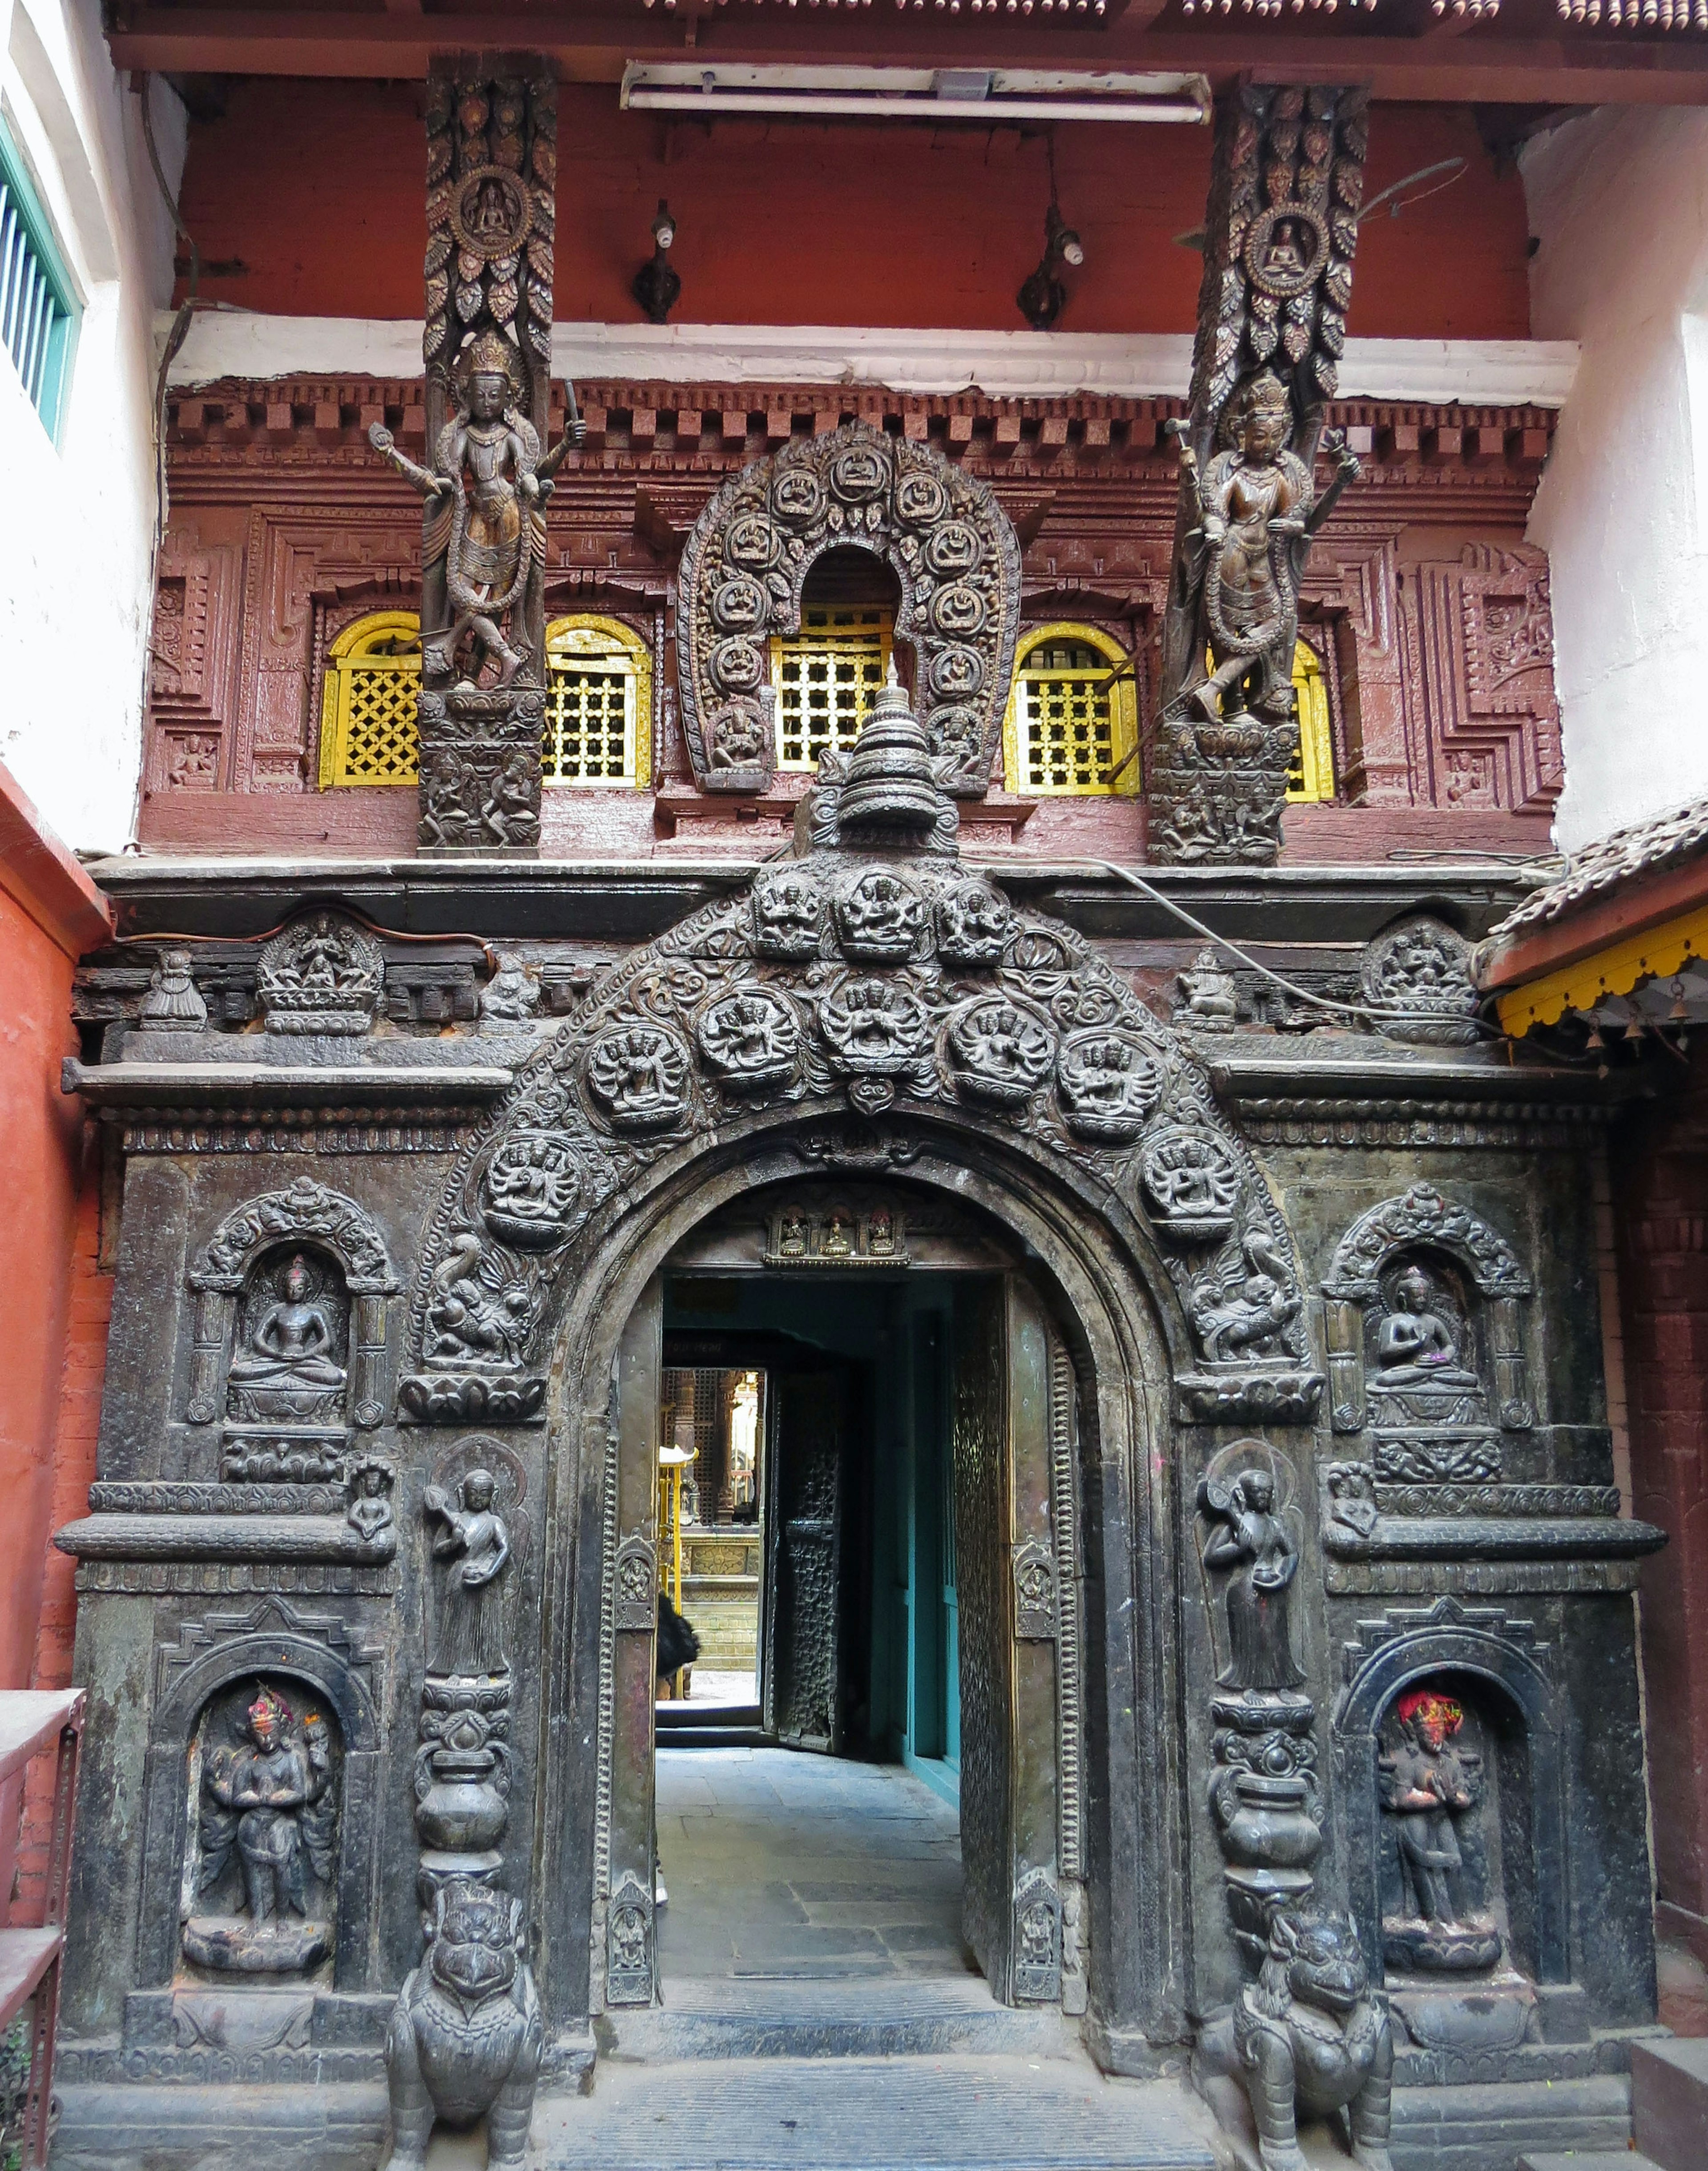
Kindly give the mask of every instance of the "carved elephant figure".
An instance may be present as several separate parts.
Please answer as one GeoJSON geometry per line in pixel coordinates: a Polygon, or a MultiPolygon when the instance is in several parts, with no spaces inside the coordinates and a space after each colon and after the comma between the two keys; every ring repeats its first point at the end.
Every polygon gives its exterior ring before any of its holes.
{"type": "Polygon", "coordinates": [[[1277,1909],[1272,1920],[1268,1950],[1256,1983],[1246,1986],[1233,2008],[1233,2035],[1240,2070],[1257,2126],[1263,2171],[1306,2171],[1296,2135],[1298,2113],[1320,2117],[1346,2111],[1354,2158],[1368,2171],[1393,2171],[1389,2149],[1393,2058],[1390,2024],[1383,1999],[1371,1991],[1356,1927],[1347,1915],[1324,1909],[1293,1914],[1277,1909]]]}
{"type": "Polygon", "coordinates": [[[490,2165],[522,2164],[526,2159],[543,2037],[538,1999],[524,1954],[521,1902],[468,1879],[452,1879],[436,1893],[426,1954],[403,1985],[389,2024],[386,2046],[392,2136],[383,2171],[422,2165],[436,2119],[461,2129],[486,2118],[490,2165]]]}

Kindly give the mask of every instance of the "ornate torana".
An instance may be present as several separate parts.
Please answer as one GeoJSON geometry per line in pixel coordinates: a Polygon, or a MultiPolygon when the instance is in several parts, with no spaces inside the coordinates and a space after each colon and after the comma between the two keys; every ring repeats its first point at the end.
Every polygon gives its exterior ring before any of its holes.
{"type": "Polygon", "coordinates": [[[581,432],[570,393],[569,433],[550,451],[543,450],[549,415],[554,222],[556,85],[543,66],[531,77],[432,76],[427,86],[427,225],[424,345],[427,464],[407,458],[380,423],[369,431],[373,446],[424,498],[419,846],[425,852],[495,851],[530,855],[538,846],[543,689],[545,506],[557,466],[581,432]]]}
{"type": "Polygon", "coordinates": [[[959,797],[983,795],[997,756],[1017,641],[1020,583],[1020,546],[1013,528],[986,485],[929,448],[855,421],[822,437],[795,441],[725,484],[697,518],[682,553],[678,630],[682,718],[698,780],[706,790],[748,792],[764,789],[775,767],[775,716],[768,657],[769,638],[799,631],[804,583],[815,559],[833,546],[858,546],[887,561],[901,583],[895,633],[916,651],[918,702],[934,751],[950,757],[945,787],[959,797]]]}
{"type": "Polygon", "coordinates": [[[1178,1291],[1186,1364],[1176,1385],[1191,1416],[1308,1415],[1320,1384],[1306,1353],[1298,1270],[1289,1236],[1246,1150],[1216,1109],[1207,1074],[1182,1037],[1156,1018],[1084,939],[1063,924],[1017,909],[988,879],[957,864],[954,805],[942,789],[954,757],[935,752],[892,679],[847,762],[828,759],[798,824],[800,853],[633,953],[525,1070],[495,1123],[466,1153],[425,1248],[412,1330],[418,1370],[402,1384],[404,1409],[421,1421],[525,1420],[543,1407],[548,1289],[602,1237],[652,1165],[735,1134],[820,1116],[930,1118],[963,1132],[999,1133],[1017,1149],[1071,1169],[1148,1232],[1178,1291]]]}
{"type": "Polygon", "coordinates": [[[1311,540],[1358,465],[1342,441],[1323,438],[1323,410],[1334,393],[1350,293],[1368,128],[1366,94],[1358,89],[1240,86],[1219,107],[1188,419],[1179,428],[1181,473],[1173,568],[1164,637],[1161,724],[1149,768],[1150,852],[1159,860],[1267,863],[1277,856],[1288,774],[1298,747],[1298,723],[1291,679],[1300,586],[1311,540]],[[1336,454],[1337,473],[1320,493],[1314,475],[1320,448],[1336,454]]]}

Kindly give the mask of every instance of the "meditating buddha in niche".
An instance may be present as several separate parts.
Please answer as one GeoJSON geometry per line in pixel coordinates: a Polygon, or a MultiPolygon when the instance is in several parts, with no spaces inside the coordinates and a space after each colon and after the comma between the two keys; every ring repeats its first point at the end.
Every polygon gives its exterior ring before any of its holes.
{"type": "Polygon", "coordinates": [[[1394,1289],[1394,1308],[1382,1321],[1377,1341],[1381,1385],[1394,1386],[1432,1386],[1477,1387],[1477,1374],[1464,1366],[1454,1330],[1435,1307],[1439,1301],[1434,1284],[1426,1271],[1415,1264],[1402,1273],[1394,1289]]]}
{"type": "Polygon", "coordinates": [[[252,1298],[245,1346],[233,1356],[228,1375],[232,1385],[240,1387],[299,1388],[318,1391],[341,1391],[346,1379],[345,1370],[335,1360],[338,1338],[327,1307],[313,1295],[314,1282],[306,1257],[299,1252],[292,1257],[285,1272],[281,1298],[260,1309],[252,1298]]]}

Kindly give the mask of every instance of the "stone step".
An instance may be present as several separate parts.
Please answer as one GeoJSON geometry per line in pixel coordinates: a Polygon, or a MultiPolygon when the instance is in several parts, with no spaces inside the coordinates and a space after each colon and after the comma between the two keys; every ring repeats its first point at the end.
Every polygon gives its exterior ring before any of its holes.
{"type": "Polygon", "coordinates": [[[1677,2039],[1651,2040],[1632,2045],[1632,2121],[1636,2144],[1665,2171],[1701,2171],[1708,2163],[1708,2040],[1677,2039]]]}
{"type": "Polygon", "coordinates": [[[1005,2055],[1033,2058],[1080,2056],[1076,2039],[1056,2008],[1003,2006],[978,1978],[815,1980],[796,1975],[774,1980],[681,1980],[668,1987],[666,2004],[653,2008],[612,2008],[597,2022],[602,2058],[626,2062],[685,2061],[1005,2055]]]}
{"type": "Polygon", "coordinates": [[[1518,2157],[1517,2171],[1666,2171],[1650,2158],[1625,2150],[1617,2152],[1550,2153],[1526,2153],[1518,2157]]]}
{"type": "Polygon", "coordinates": [[[915,2058],[761,2058],[664,2065],[601,2060],[591,2096],[545,2100],[536,2112],[534,2142],[542,2171],[1215,2171],[1205,2110],[1179,2083],[1108,2081],[1079,2053],[1073,2056],[915,2058]]]}

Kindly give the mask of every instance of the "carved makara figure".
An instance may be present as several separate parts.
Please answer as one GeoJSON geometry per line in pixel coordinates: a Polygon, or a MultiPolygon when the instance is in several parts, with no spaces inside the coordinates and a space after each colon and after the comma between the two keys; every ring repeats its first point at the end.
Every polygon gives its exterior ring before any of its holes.
{"type": "Polygon", "coordinates": [[[338,1338],[326,1305],[313,1295],[315,1283],[308,1260],[300,1252],[291,1257],[285,1269],[278,1300],[257,1305],[260,1288],[253,1290],[244,1346],[233,1356],[228,1377],[237,1388],[303,1389],[311,1394],[342,1393],[346,1370],[334,1357],[338,1338]]]}
{"type": "Polygon", "coordinates": [[[476,1236],[466,1231],[453,1240],[447,1257],[434,1273],[434,1295],[428,1306],[425,1354],[436,1362],[515,1364],[520,1362],[533,1323],[534,1299],[527,1284],[508,1276],[498,1256],[485,1250],[476,1236]]]}
{"type": "Polygon", "coordinates": [[[243,1894],[237,1916],[190,1916],[184,1927],[185,1953],[200,1965],[238,1972],[292,1973],[314,1965],[329,1949],[329,1927],[310,1917],[310,1876],[324,1887],[334,1876],[335,1823],[329,1738],[324,1719],[311,1711],[299,1719],[283,1695],[259,1681],[254,1699],[237,1721],[234,1740],[207,1749],[203,1766],[197,1891],[203,1894],[221,1884],[235,1852],[243,1894]]]}
{"type": "Polygon", "coordinates": [[[1502,1948],[1499,1932],[1477,1892],[1460,1831],[1480,1809],[1483,1783],[1480,1756],[1455,1745],[1466,1716],[1459,1699],[1426,1686],[1400,1696],[1394,1710],[1400,1739],[1378,1761],[1379,1798],[1393,1832],[1407,1909],[1405,1919],[1384,1921],[1384,1941],[1389,1962],[1427,1971],[1474,1971],[1495,1965],[1502,1948]]]}
{"type": "Polygon", "coordinates": [[[1206,1357],[1213,1363],[1285,1354],[1284,1332],[1302,1309],[1302,1296],[1288,1284],[1286,1268],[1272,1241],[1261,1228],[1252,1228],[1244,1236],[1240,1260],[1226,1276],[1209,1273],[1194,1284],[1190,1305],[1191,1318],[1206,1357]]]}
{"type": "Polygon", "coordinates": [[[1347,1916],[1325,1911],[1295,1914],[1277,1908],[1272,1917],[1268,1952],[1256,1983],[1246,1986],[1233,2007],[1234,2048],[1257,2127],[1264,2171],[1304,2171],[1306,2160],[1297,2143],[1297,2115],[1347,2115],[1353,2156],[1366,2171],[1392,2171],[1389,2152],[1393,2053],[1391,2026],[1380,1994],[1372,1992],[1356,1928],[1347,1916]]]}
{"type": "Polygon", "coordinates": [[[1427,1386],[1476,1388],[1480,1383],[1476,1373],[1463,1364],[1457,1335],[1438,1308],[1442,1300],[1427,1271],[1414,1263],[1402,1273],[1394,1288],[1393,1308],[1381,1321],[1376,1338],[1379,1374],[1373,1386],[1395,1388],[1427,1386]]]}
{"type": "Polygon", "coordinates": [[[1225,1598],[1231,1659],[1218,1677],[1223,1686],[1260,1690],[1292,1690],[1305,1680],[1293,1656],[1289,1618],[1289,1592],[1298,1570],[1300,1554],[1286,1516],[1277,1509],[1275,1478],[1270,1471],[1253,1466],[1240,1473],[1228,1487],[1204,1478],[1198,1488],[1197,1506],[1211,1525],[1203,1547],[1203,1563],[1210,1569],[1231,1569],[1225,1598]]]}
{"type": "Polygon", "coordinates": [[[492,1473],[477,1467],[463,1477],[454,1502],[442,1487],[427,1486],[423,1496],[426,1514],[444,1525],[433,1542],[434,1558],[450,1563],[442,1580],[438,1640],[430,1671],[440,1675],[464,1679],[492,1677],[509,1671],[503,1645],[503,1573],[511,1557],[508,1528],[495,1506],[496,1487],[492,1473]]]}
{"type": "Polygon", "coordinates": [[[442,569],[450,614],[447,625],[424,630],[424,667],[436,678],[452,675],[463,639],[472,635],[476,650],[464,683],[476,684],[490,671],[497,687],[511,685],[528,659],[520,612],[532,567],[543,560],[544,487],[585,427],[576,419],[557,446],[542,455],[538,433],[521,408],[522,363],[511,342],[490,328],[476,335],[459,356],[454,373],[458,406],[438,435],[429,469],[404,455],[383,423],[370,426],[369,441],[402,477],[434,505],[423,539],[424,572],[442,569]]]}
{"type": "Polygon", "coordinates": [[[456,1877],[436,1892],[426,1956],[404,1981],[388,2025],[386,2051],[392,2130],[387,2167],[421,2166],[436,2118],[458,2129],[487,2120],[487,2162],[517,2165],[526,2161],[542,2034],[538,2002],[524,1954],[525,1932],[521,1902],[471,1879],[456,1877]]]}
{"type": "Polygon", "coordinates": [[[1190,710],[1207,722],[1248,723],[1252,710],[1269,723],[1289,723],[1293,716],[1293,660],[1298,634],[1298,592],[1309,544],[1360,466],[1341,437],[1324,439],[1338,462],[1336,476],[1319,496],[1309,466],[1287,447],[1293,416],[1281,381],[1266,371],[1253,378],[1229,404],[1226,421],[1230,442],[1202,469],[1183,430],[1179,434],[1179,458],[1197,507],[1198,526],[1186,539],[1194,553],[1198,652],[1208,652],[1210,669],[1189,679],[1186,697],[1190,710]]]}

